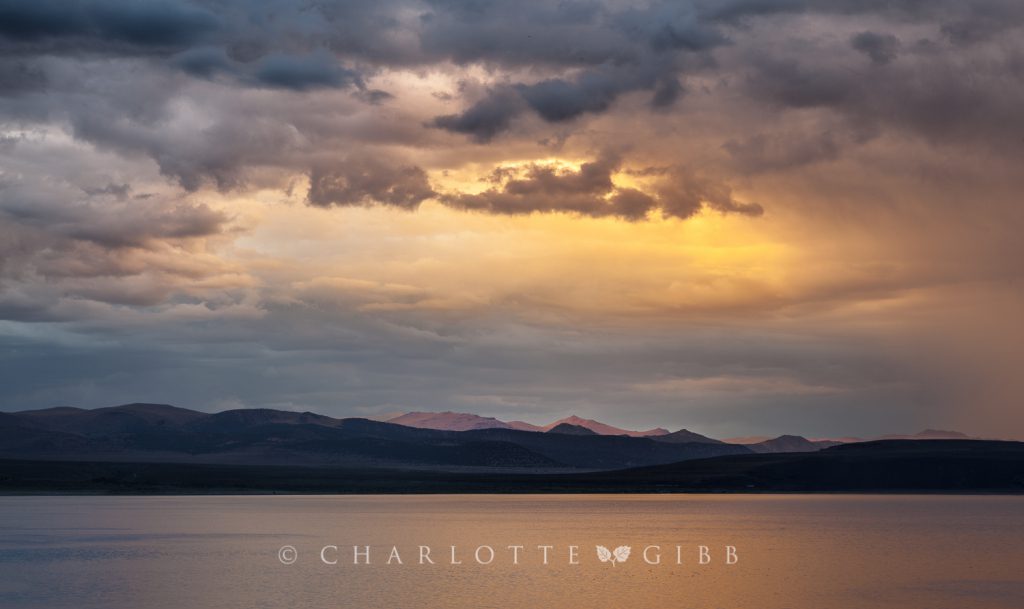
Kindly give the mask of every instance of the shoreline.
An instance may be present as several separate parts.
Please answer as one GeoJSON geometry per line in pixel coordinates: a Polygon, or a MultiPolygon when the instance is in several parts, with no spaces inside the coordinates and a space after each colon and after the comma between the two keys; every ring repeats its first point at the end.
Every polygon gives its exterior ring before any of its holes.
{"type": "Polygon", "coordinates": [[[700,459],[654,467],[570,473],[504,471],[494,468],[480,472],[392,468],[315,467],[296,465],[257,465],[99,461],[57,461],[0,459],[0,496],[68,496],[349,495],[641,495],[743,494],[748,495],[838,494],[903,495],[1024,495],[1024,454],[983,453],[964,456],[941,454],[903,456],[899,453],[877,452],[865,456],[831,455],[822,452],[700,459]]]}

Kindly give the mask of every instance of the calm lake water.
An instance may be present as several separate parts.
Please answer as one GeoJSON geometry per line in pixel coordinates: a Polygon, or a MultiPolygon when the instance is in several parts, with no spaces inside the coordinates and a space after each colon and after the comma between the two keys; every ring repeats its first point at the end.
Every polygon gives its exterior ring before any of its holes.
{"type": "Polygon", "coordinates": [[[1024,497],[948,496],[394,496],[0,497],[0,607],[145,609],[150,608],[513,608],[848,609],[868,608],[989,609],[1024,607],[1024,497]],[[628,559],[617,564],[598,560],[596,545],[632,547],[628,559]],[[353,547],[370,545],[369,564],[354,565],[353,547]],[[434,564],[420,564],[420,545],[427,546],[434,564]],[[735,546],[738,563],[726,564],[727,545],[735,546]],[[700,545],[706,546],[710,564],[700,565],[700,545]],[[522,546],[517,565],[508,546],[522,546]],[[544,566],[542,545],[549,545],[549,564],[544,566]],[[451,545],[462,564],[451,564],[451,545]],[[580,564],[570,564],[571,545],[580,564]],[[390,556],[394,545],[403,565],[390,556]]]}

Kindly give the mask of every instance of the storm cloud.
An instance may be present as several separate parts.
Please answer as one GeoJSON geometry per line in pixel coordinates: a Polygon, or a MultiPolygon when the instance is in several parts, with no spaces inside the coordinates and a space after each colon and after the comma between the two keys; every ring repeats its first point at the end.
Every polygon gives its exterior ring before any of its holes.
{"type": "Polygon", "coordinates": [[[466,410],[514,419],[548,420],[577,411],[628,427],[704,424],[706,433],[869,434],[947,425],[971,432],[1024,434],[1024,419],[1004,407],[1024,396],[1013,367],[1024,339],[1011,321],[1020,309],[1024,176],[1024,5],[1014,0],[722,0],[663,1],[283,0],[0,0],[0,409],[150,400],[208,409],[247,405],[366,415],[413,409],[466,410]]]}
{"type": "Polygon", "coordinates": [[[741,203],[734,199],[728,186],[694,175],[681,168],[659,172],[667,176],[658,181],[651,194],[635,188],[616,186],[611,176],[621,168],[622,159],[617,155],[607,153],[596,160],[581,164],[578,170],[535,164],[522,168],[499,167],[492,172],[488,180],[493,186],[478,194],[443,195],[440,200],[450,206],[470,210],[511,215],[550,212],[564,212],[593,217],[611,216],[633,221],[639,220],[656,211],[667,217],[686,218],[693,216],[705,206],[720,212],[759,215],[764,211],[757,203],[741,203]]]}
{"type": "Polygon", "coordinates": [[[188,2],[165,0],[134,2],[123,0],[87,0],[70,4],[56,0],[42,0],[35,2],[23,2],[16,0],[3,0],[0,4],[0,34],[8,39],[30,43],[41,41],[51,43],[66,40],[103,45],[123,44],[147,47],[165,47],[186,46],[199,40],[223,26],[221,19],[212,12],[188,2]]]}
{"type": "Polygon", "coordinates": [[[496,185],[479,194],[446,196],[442,200],[451,206],[471,210],[505,214],[527,214],[535,212],[568,212],[597,217],[604,216],[617,216],[633,220],[642,218],[658,204],[654,198],[636,189],[615,187],[610,176],[621,161],[612,155],[598,160],[581,164],[578,171],[566,170],[540,165],[532,165],[520,171],[498,168],[491,175],[490,181],[496,185]]]}
{"type": "Polygon", "coordinates": [[[371,157],[359,157],[353,156],[338,163],[334,168],[315,168],[309,177],[310,184],[307,198],[310,205],[329,206],[366,205],[376,203],[414,210],[425,200],[434,196],[424,171],[416,166],[395,166],[388,161],[371,157]]]}

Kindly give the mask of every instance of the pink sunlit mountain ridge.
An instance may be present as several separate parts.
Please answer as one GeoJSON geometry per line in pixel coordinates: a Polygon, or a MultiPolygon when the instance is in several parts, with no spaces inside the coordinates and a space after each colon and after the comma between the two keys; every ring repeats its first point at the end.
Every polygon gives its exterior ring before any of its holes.
{"type": "MultiPolygon", "coordinates": [[[[894,439],[838,445],[833,441],[813,441],[791,434],[745,445],[724,442],[683,428],[667,434],[665,430],[631,431],[582,417],[571,417],[543,426],[511,422],[465,413],[407,413],[386,422],[355,417],[338,418],[314,413],[257,408],[243,408],[210,413],[162,404],[136,403],[92,409],[64,407],[0,413],[0,460],[180,464],[365,468],[493,472],[558,472],[609,471],[723,457],[746,459],[761,453],[795,454],[821,452],[842,457],[848,447],[858,444],[880,446],[882,451],[916,445],[927,451],[959,450],[980,444],[955,432],[924,431],[910,440],[894,439]]],[[[5,472],[0,470],[0,493],[4,488],[5,472]]]]}
{"type": "Polygon", "coordinates": [[[591,419],[587,419],[574,415],[543,425],[536,425],[520,421],[502,421],[493,417],[485,417],[473,414],[446,411],[444,412],[411,412],[387,419],[387,422],[413,427],[449,431],[461,431],[481,429],[512,429],[522,431],[547,432],[561,425],[568,425],[585,428],[599,435],[623,435],[633,437],[647,437],[668,435],[670,431],[661,427],[643,431],[626,430],[591,419]]]}
{"type": "MultiPolygon", "coordinates": [[[[837,445],[869,441],[862,438],[852,436],[810,439],[797,435],[737,437],[719,440],[684,429],[673,432],[663,428],[656,428],[644,431],[627,430],[594,420],[572,415],[544,425],[537,425],[521,421],[505,421],[492,417],[486,417],[474,414],[446,411],[442,412],[411,412],[383,419],[387,422],[416,428],[446,431],[461,431],[495,429],[504,429],[535,432],[580,433],[586,431],[605,436],[624,436],[653,439],[662,442],[680,443],[687,442],[742,445],[757,453],[813,452],[837,445]]],[[[880,440],[941,440],[974,439],[960,432],[928,429],[915,434],[890,434],[873,439],[880,440]]]]}

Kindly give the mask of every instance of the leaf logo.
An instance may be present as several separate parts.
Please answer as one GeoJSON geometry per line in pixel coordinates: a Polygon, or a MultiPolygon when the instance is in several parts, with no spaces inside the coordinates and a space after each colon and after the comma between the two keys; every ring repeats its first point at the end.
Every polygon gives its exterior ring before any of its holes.
{"type": "Polygon", "coordinates": [[[630,546],[622,546],[616,547],[613,551],[603,546],[599,545],[596,548],[598,558],[602,562],[610,562],[613,566],[617,563],[623,563],[627,561],[631,551],[630,546]]]}

